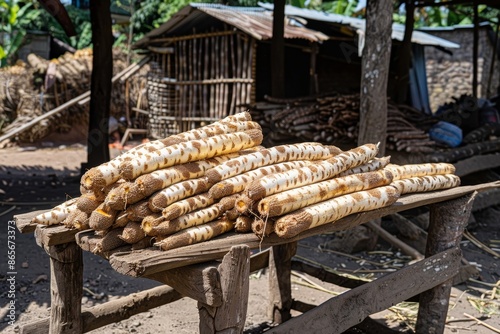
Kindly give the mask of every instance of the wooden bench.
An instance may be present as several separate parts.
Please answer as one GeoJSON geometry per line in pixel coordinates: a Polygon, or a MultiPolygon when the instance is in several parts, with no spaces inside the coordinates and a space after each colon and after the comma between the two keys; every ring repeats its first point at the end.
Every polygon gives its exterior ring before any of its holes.
{"type": "MultiPolygon", "coordinates": [[[[291,239],[282,239],[274,235],[261,240],[252,233],[243,234],[229,233],[213,240],[168,251],[161,251],[151,248],[131,252],[127,246],[100,255],[107,259],[114,270],[125,275],[150,278],[165,285],[82,310],[83,274],[82,250],[89,250],[94,231],[73,231],[61,226],[32,226],[29,222],[37,212],[15,216],[17,227],[23,233],[35,233],[37,244],[45,249],[50,258],[51,278],[51,317],[22,326],[21,333],[83,333],[127,318],[133,315],[179,299],[185,296],[197,300],[199,307],[201,333],[233,332],[241,333],[244,329],[249,291],[249,273],[269,266],[270,287],[269,294],[269,308],[273,323],[281,324],[268,331],[272,333],[292,333],[319,332],[340,333],[361,322],[371,314],[384,310],[397,303],[418,295],[420,303],[416,328],[417,333],[443,333],[453,278],[459,271],[461,256],[459,245],[463,231],[468,221],[477,192],[500,188],[500,181],[471,186],[466,186],[435,192],[406,195],[389,207],[349,216],[336,222],[311,229],[291,239]],[[290,274],[298,240],[319,234],[344,230],[387,215],[427,205],[430,205],[430,222],[425,259],[373,281],[358,286],[315,307],[292,300],[290,274]],[[308,311],[292,319],[289,311],[293,308],[308,311]],[[269,249],[268,251],[250,255],[251,249],[269,249]]],[[[297,267],[332,283],[339,282],[338,277],[316,267],[302,263],[297,267]]]]}

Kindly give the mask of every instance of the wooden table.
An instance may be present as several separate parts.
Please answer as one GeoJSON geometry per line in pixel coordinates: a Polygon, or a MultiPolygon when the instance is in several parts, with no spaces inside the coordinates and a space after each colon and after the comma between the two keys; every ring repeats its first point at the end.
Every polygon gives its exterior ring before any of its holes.
{"type": "MultiPolygon", "coordinates": [[[[460,241],[471,212],[475,195],[479,192],[500,187],[500,181],[471,186],[466,186],[435,192],[406,195],[389,207],[349,216],[336,222],[311,229],[291,239],[283,239],[273,234],[262,241],[252,233],[241,234],[229,233],[213,240],[168,251],[160,251],[151,248],[132,252],[126,247],[102,254],[117,272],[134,277],[145,277],[161,282],[165,285],[82,310],[81,305],[83,277],[82,248],[87,251],[93,237],[93,231],[73,231],[61,226],[33,226],[28,223],[37,212],[15,216],[16,224],[22,233],[35,232],[37,244],[45,249],[50,258],[51,268],[51,317],[21,327],[21,333],[83,333],[129,317],[157,306],[175,301],[185,296],[198,300],[201,333],[231,332],[242,333],[245,323],[249,290],[249,273],[269,266],[270,285],[269,296],[269,312],[273,322],[281,324],[268,331],[272,333],[307,333],[319,332],[340,333],[361,322],[371,314],[384,310],[397,303],[418,295],[420,302],[416,333],[443,333],[453,277],[458,273],[461,258],[460,241]],[[315,307],[304,307],[311,310],[291,319],[290,310],[297,305],[304,305],[292,300],[290,272],[298,240],[324,233],[345,230],[380,217],[426,205],[430,206],[430,221],[425,259],[371,282],[360,285],[315,307]],[[251,249],[267,249],[271,250],[250,256],[251,249]]],[[[300,268],[329,282],[336,282],[338,278],[316,267],[301,264],[300,268]]]]}

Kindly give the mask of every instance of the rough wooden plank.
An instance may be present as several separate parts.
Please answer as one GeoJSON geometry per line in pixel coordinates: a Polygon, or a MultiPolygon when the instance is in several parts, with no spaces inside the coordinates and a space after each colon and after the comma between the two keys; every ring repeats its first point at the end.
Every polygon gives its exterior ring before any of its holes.
{"type": "Polygon", "coordinates": [[[250,271],[251,273],[258,270],[265,268],[267,268],[269,263],[269,253],[270,253],[269,249],[267,249],[252,255],[250,259],[250,271]]]}
{"type": "Polygon", "coordinates": [[[384,310],[400,301],[407,299],[443,282],[457,274],[461,256],[460,248],[454,248],[428,258],[371,282],[346,292],[325,302],[312,310],[289,320],[281,325],[270,330],[269,333],[303,333],[307,332],[324,333],[340,333],[361,322],[369,315],[384,310]],[[407,282],[414,282],[409,286],[407,282]],[[360,309],[359,305],[364,305],[360,309]]]}
{"type": "Polygon", "coordinates": [[[37,210],[39,211],[35,211],[12,216],[14,217],[15,222],[17,227],[20,232],[24,234],[27,233],[31,233],[35,231],[37,225],[31,223],[32,219],[39,214],[45,213],[46,212],[50,210],[37,210]]]}
{"type": "Polygon", "coordinates": [[[45,245],[46,246],[52,246],[64,244],[74,242],[76,233],[79,231],[74,229],[69,229],[62,225],[49,226],[41,225],[37,225],[35,231],[35,235],[36,241],[39,246],[45,245]]]}
{"type": "Polygon", "coordinates": [[[242,333],[244,328],[246,318],[249,289],[250,257],[250,249],[246,246],[234,246],[224,258],[218,269],[221,279],[221,283],[223,295],[223,303],[218,307],[212,307],[203,303],[198,303],[200,318],[200,333],[242,333]]]}
{"type": "MultiPolygon", "coordinates": [[[[183,297],[180,293],[168,286],[159,286],[154,288],[136,293],[131,294],[127,296],[82,310],[83,332],[88,332],[107,325],[113,323],[127,319],[136,314],[144,312],[156,307],[176,301],[183,297]]],[[[24,325],[20,329],[20,334],[40,334],[47,333],[49,329],[49,323],[50,319],[49,317],[24,325]]]]}
{"type": "Polygon", "coordinates": [[[51,279],[50,283],[51,293],[51,306],[49,332],[51,334],[61,333],[76,334],[83,332],[83,324],[81,318],[81,301],[83,294],[83,267],[82,250],[74,243],[68,243],[62,245],[48,246],[48,252],[50,256],[50,261],[51,279]]]}
{"type": "Polygon", "coordinates": [[[297,242],[293,242],[286,244],[272,247],[269,256],[269,305],[268,316],[275,323],[282,323],[291,318],[292,297],[291,292],[291,258],[296,254],[297,246],[297,242]]]}
{"type": "Polygon", "coordinates": [[[354,288],[360,286],[369,282],[364,280],[358,279],[353,279],[348,277],[342,276],[332,272],[325,268],[312,265],[303,261],[292,259],[291,264],[291,269],[305,273],[309,275],[317,278],[324,282],[327,282],[339,286],[347,288],[354,288]]]}
{"type": "MultiPolygon", "coordinates": [[[[430,222],[426,250],[426,257],[436,254],[453,247],[459,247],[463,232],[468,222],[476,193],[466,195],[454,200],[436,204],[431,206],[430,215],[430,222]]],[[[416,333],[443,333],[445,328],[446,316],[448,311],[449,299],[453,282],[453,276],[427,291],[423,292],[420,296],[420,300],[416,328],[416,333]]]]}
{"type": "Polygon", "coordinates": [[[214,307],[222,305],[222,291],[221,284],[216,262],[211,262],[198,265],[193,265],[153,274],[145,277],[168,285],[172,287],[180,293],[185,296],[214,307]]]}
{"type": "Polygon", "coordinates": [[[303,239],[318,234],[345,230],[374,219],[413,208],[456,198],[475,191],[491,189],[500,187],[500,181],[496,181],[479,185],[465,186],[439,191],[415,194],[403,196],[394,204],[388,207],[349,216],[330,224],[322,225],[306,231],[291,239],[283,239],[274,234],[261,240],[252,233],[228,233],[212,240],[201,243],[167,251],[161,251],[154,249],[146,249],[129,253],[115,253],[110,258],[110,263],[115,270],[123,274],[137,277],[147,275],[181,266],[222,258],[234,244],[246,244],[252,249],[265,248],[303,239]]]}
{"type": "Polygon", "coordinates": [[[461,177],[476,172],[489,169],[496,168],[500,167],[500,154],[494,154],[476,155],[470,158],[459,161],[453,164],[456,169],[455,174],[461,177]]]}

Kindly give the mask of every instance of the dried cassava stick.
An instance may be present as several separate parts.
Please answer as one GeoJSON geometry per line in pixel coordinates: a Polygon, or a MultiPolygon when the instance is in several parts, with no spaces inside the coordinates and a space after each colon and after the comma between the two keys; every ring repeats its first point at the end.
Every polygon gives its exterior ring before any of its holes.
{"type": "Polygon", "coordinates": [[[115,220],[117,211],[109,208],[103,203],[97,207],[91,214],[89,218],[89,225],[91,229],[98,230],[105,230],[111,227],[115,220]]]}
{"type": "Polygon", "coordinates": [[[147,236],[135,243],[131,246],[131,250],[137,250],[147,248],[152,246],[152,237],[147,236]]]}
{"type": "Polygon", "coordinates": [[[64,221],[69,214],[77,208],[76,203],[79,198],[73,198],[55,207],[49,211],[38,215],[33,218],[31,222],[32,224],[53,225],[58,224],[64,221]]]}
{"type": "Polygon", "coordinates": [[[89,214],[77,208],[76,209],[70,212],[69,214],[62,223],[63,224],[68,228],[72,229],[74,228],[80,230],[88,229],[89,227],[89,214]]]}
{"type": "Polygon", "coordinates": [[[173,185],[166,188],[158,192],[150,197],[149,202],[149,208],[154,212],[159,212],[161,211],[171,204],[179,200],[198,194],[205,192],[211,187],[207,182],[206,178],[199,178],[197,179],[184,181],[173,185]]]}
{"type": "Polygon", "coordinates": [[[425,164],[401,165],[390,164],[384,168],[388,170],[393,174],[395,180],[403,179],[422,176],[433,175],[453,174],[455,172],[455,168],[452,164],[446,163],[423,163],[425,164]]]}
{"type": "Polygon", "coordinates": [[[458,176],[451,174],[447,174],[443,175],[432,175],[403,179],[394,181],[390,184],[397,188],[400,192],[402,194],[431,191],[456,187],[460,185],[460,179],[458,176]]]}
{"type": "Polygon", "coordinates": [[[155,192],[165,188],[173,184],[186,180],[200,177],[204,175],[205,171],[223,162],[228,160],[236,155],[225,155],[219,157],[178,165],[155,171],[151,173],[140,176],[133,182],[126,182],[112,190],[106,198],[105,203],[110,207],[118,210],[123,209],[128,205],[133,204],[149,196],[155,192]]]}
{"type": "MultiPolygon", "coordinates": [[[[327,160],[316,162],[301,168],[266,176],[258,180],[253,181],[246,187],[244,192],[247,197],[254,202],[272,194],[299,187],[331,178],[343,171],[360,165],[374,158],[378,151],[378,145],[366,144],[351,150],[343,152],[327,160]]],[[[238,210],[240,206],[238,202],[237,206],[238,210]]]]}
{"type": "Polygon", "coordinates": [[[242,233],[251,232],[252,230],[252,224],[254,220],[254,218],[247,216],[243,215],[239,215],[236,219],[235,224],[235,230],[238,232],[242,233]]]}
{"type": "Polygon", "coordinates": [[[159,247],[163,250],[168,250],[185,246],[205,241],[232,230],[234,226],[234,222],[228,221],[224,219],[219,220],[183,230],[169,236],[154,244],[155,246],[159,247]]]}
{"type": "Polygon", "coordinates": [[[345,195],[303,208],[278,219],[275,224],[275,231],[278,236],[285,238],[291,238],[308,229],[324,224],[332,222],[354,213],[378,209],[392,204],[399,198],[399,191],[394,187],[390,185],[369,190],[357,192],[352,194],[345,195]]]}
{"type": "Polygon", "coordinates": [[[326,159],[341,152],[341,150],[333,146],[326,146],[316,143],[300,143],[302,144],[283,145],[261,150],[254,153],[232,159],[208,171],[206,175],[211,183],[215,183],[233,176],[264,166],[286,161],[307,160],[315,160],[326,159]]]}
{"type": "Polygon", "coordinates": [[[254,129],[243,132],[238,132],[227,134],[218,135],[213,137],[181,143],[166,147],[120,163],[120,170],[121,176],[125,179],[133,179],[139,176],[153,171],[158,169],[192,161],[200,160],[239,151],[247,148],[256,146],[261,144],[263,138],[261,130],[254,129]]]}
{"type": "Polygon", "coordinates": [[[95,251],[94,249],[94,253],[97,253],[109,251],[114,249],[118,247],[126,245],[125,241],[119,238],[123,231],[123,228],[119,228],[117,229],[113,229],[111,230],[102,237],[100,241],[97,245],[95,251]]]}
{"type": "Polygon", "coordinates": [[[165,220],[171,220],[176,218],[180,216],[193,211],[197,209],[204,208],[214,203],[215,199],[207,192],[202,194],[196,195],[176,202],[171,204],[162,210],[162,215],[165,220]]]}
{"type": "Polygon", "coordinates": [[[95,194],[92,192],[90,193],[86,193],[82,195],[77,199],[76,204],[77,208],[82,211],[88,214],[89,214],[99,206],[102,202],[97,199],[95,194]]]}
{"type": "Polygon", "coordinates": [[[272,217],[282,215],[319,202],[335,197],[346,194],[390,184],[393,178],[391,172],[383,170],[380,171],[356,174],[335,178],[279,193],[263,198],[258,205],[258,210],[261,215],[272,217]]]}
{"type": "Polygon", "coordinates": [[[129,222],[123,229],[122,233],[118,236],[120,238],[129,244],[134,244],[138,242],[145,237],[145,233],[144,232],[141,228],[141,224],[137,222],[129,222]]]}
{"type": "Polygon", "coordinates": [[[240,113],[226,118],[220,122],[216,122],[200,129],[196,129],[183,134],[176,135],[173,139],[166,138],[163,142],[159,140],[147,143],[130,150],[106,163],[100,165],[89,170],[82,176],[81,183],[83,188],[96,190],[101,189],[108,185],[115,183],[120,177],[120,173],[119,168],[121,163],[127,160],[136,158],[150,152],[161,149],[169,145],[171,141],[178,143],[182,141],[187,141],[193,139],[199,139],[208,137],[212,133],[223,133],[241,131],[252,128],[256,126],[253,122],[247,122],[250,118],[249,114],[245,113],[240,113]],[[242,124],[232,125],[231,122],[242,122],[242,124]],[[212,128],[218,129],[212,132],[208,129],[212,128]],[[219,128],[220,123],[223,123],[222,128],[219,128]]]}
{"type": "Polygon", "coordinates": [[[157,226],[166,221],[161,215],[157,213],[152,214],[145,217],[144,218],[141,223],[141,227],[147,236],[149,234],[153,227],[157,226]]]}
{"type": "Polygon", "coordinates": [[[147,200],[144,200],[128,207],[125,211],[126,215],[127,218],[132,221],[141,221],[146,217],[154,213],[149,208],[149,204],[147,200]]]}
{"type": "Polygon", "coordinates": [[[275,223],[274,219],[269,218],[267,219],[256,218],[252,223],[251,225],[251,229],[255,235],[256,235],[260,238],[266,237],[270,235],[270,234],[274,232],[274,227],[275,223]]]}
{"type": "Polygon", "coordinates": [[[364,164],[347,170],[337,175],[339,176],[343,176],[360,173],[364,173],[379,170],[383,168],[389,164],[390,162],[390,156],[386,156],[386,157],[379,158],[375,158],[364,164]]]}
{"type": "Polygon", "coordinates": [[[228,210],[233,209],[236,198],[233,196],[222,198],[219,202],[205,208],[203,208],[193,212],[188,213],[173,220],[161,222],[158,226],[145,226],[144,220],[142,226],[149,236],[168,235],[194,226],[198,226],[216,219],[223,215],[228,210]]]}
{"type": "Polygon", "coordinates": [[[238,217],[242,216],[237,210],[236,208],[229,209],[231,210],[226,211],[225,215],[224,215],[227,220],[233,221],[237,220],[238,217]]]}
{"type": "Polygon", "coordinates": [[[307,166],[311,162],[307,161],[293,161],[289,162],[285,162],[267,166],[258,168],[245,173],[228,178],[213,185],[209,190],[210,196],[216,199],[231,195],[243,191],[248,184],[253,181],[261,178],[265,176],[283,172],[307,166]]]}

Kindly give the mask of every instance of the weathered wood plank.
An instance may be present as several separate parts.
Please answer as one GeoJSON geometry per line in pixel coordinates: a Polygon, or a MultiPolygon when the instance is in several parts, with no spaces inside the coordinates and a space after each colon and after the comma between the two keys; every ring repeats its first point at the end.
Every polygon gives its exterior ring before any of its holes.
{"type": "Polygon", "coordinates": [[[137,277],[147,275],[181,266],[222,258],[234,244],[246,244],[252,249],[265,248],[303,239],[318,234],[345,230],[374,219],[413,208],[456,198],[475,191],[500,188],[500,181],[477,185],[458,187],[441,191],[422,193],[403,196],[394,204],[388,207],[349,216],[330,224],[322,225],[306,231],[291,239],[283,239],[274,234],[261,240],[252,233],[228,233],[212,240],[201,243],[167,251],[161,251],[154,249],[146,249],[129,253],[115,253],[110,258],[110,263],[115,270],[123,274],[137,277]]]}
{"type": "Polygon", "coordinates": [[[459,161],[453,164],[456,169],[455,174],[461,177],[476,172],[489,169],[500,167],[500,154],[487,154],[483,155],[476,155],[470,158],[459,161]]]}
{"type": "Polygon", "coordinates": [[[49,226],[41,225],[37,225],[35,231],[35,235],[36,241],[39,246],[45,245],[46,246],[52,246],[64,244],[74,242],[75,238],[75,234],[79,232],[78,230],[74,229],[69,229],[62,225],[49,226]]]}
{"type": "Polygon", "coordinates": [[[249,289],[250,259],[250,249],[246,246],[234,246],[227,255],[223,258],[222,262],[218,268],[218,272],[220,273],[223,296],[223,303],[218,307],[213,307],[200,302],[198,303],[200,318],[200,333],[242,333],[244,328],[246,318],[249,289]]]}
{"type": "Polygon", "coordinates": [[[291,292],[291,258],[296,254],[297,246],[297,242],[293,242],[286,244],[272,247],[269,256],[269,303],[268,316],[275,323],[282,323],[291,318],[292,297],[291,292]]]}
{"type": "MultiPolygon", "coordinates": [[[[88,332],[107,325],[113,323],[127,319],[136,314],[144,312],[156,307],[170,303],[180,299],[183,297],[180,293],[176,291],[171,287],[162,285],[154,288],[136,293],[86,309],[82,309],[83,332],[88,332]]],[[[50,319],[49,317],[24,325],[20,329],[20,334],[43,334],[49,332],[49,325],[50,319]]]]}
{"type": "MultiPolygon", "coordinates": [[[[430,222],[426,250],[426,257],[436,254],[453,247],[459,247],[463,232],[469,220],[474,200],[476,193],[472,193],[453,200],[435,204],[431,206],[430,215],[430,222]]],[[[446,316],[448,311],[449,299],[453,282],[453,276],[427,291],[423,292],[420,296],[420,300],[416,328],[416,333],[443,333],[445,328],[446,316]]]]}
{"type": "Polygon", "coordinates": [[[46,212],[50,210],[36,210],[38,211],[34,211],[13,216],[14,219],[17,227],[20,232],[21,233],[25,234],[26,233],[31,233],[35,231],[37,225],[31,223],[32,219],[39,214],[45,213],[46,212]]]}
{"type": "Polygon", "coordinates": [[[327,282],[339,286],[347,288],[354,288],[360,286],[364,284],[369,283],[369,281],[360,279],[354,279],[340,275],[330,271],[327,269],[310,264],[300,260],[292,259],[291,264],[291,269],[305,273],[309,275],[317,278],[324,282],[327,282]]]}
{"type": "Polygon", "coordinates": [[[168,285],[172,287],[184,296],[189,297],[199,302],[202,302],[210,306],[220,306],[222,303],[222,291],[221,284],[216,262],[212,261],[211,262],[197,265],[193,265],[153,274],[145,277],[168,285]]]}
{"type": "Polygon", "coordinates": [[[81,301],[83,294],[83,262],[82,251],[74,242],[65,244],[52,246],[47,246],[50,257],[50,261],[51,279],[50,283],[51,295],[51,306],[49,330],[50,334],[62,333],[77,334],[83,332],[83,326],[81,318],[81,301]]]}
{"type": "Polygon", "coordinates": [[[418,262],[414,264],[378,279],[372,282],[353,289],[327,301],[310,311],[292,319],[270,330],[269,333],[302,333],[306,332],[327,333],[340,333],[361,322],[369,315],[384,310],[397,303],[429,289],[451,278],[457,274],[461,256],[460,248],[453,248],[418,262]],[[405,284],[410,281],[415,283],[411,285],[405,284]],[[364,305],[360,309],[359,305],[364,305]]]}

